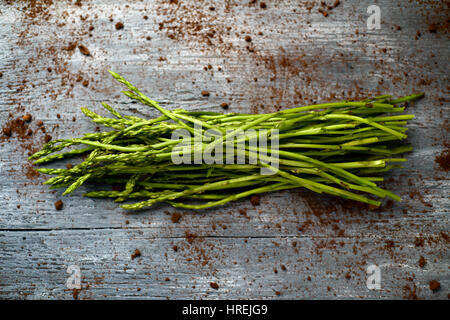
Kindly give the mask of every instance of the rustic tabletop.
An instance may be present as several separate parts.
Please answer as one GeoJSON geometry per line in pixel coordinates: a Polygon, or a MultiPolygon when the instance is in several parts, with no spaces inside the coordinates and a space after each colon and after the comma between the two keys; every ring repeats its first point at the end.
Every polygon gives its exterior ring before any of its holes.
{"type": "Polygon", "coordinates": [[[449,123],[449,7],[446,1],[333,0],[319,1],[232,1],[159,1],[55,1],[47,0],[11,1],[1,0],[0,8],[0,125],[11,132],[0,137],[0,298],[11,299],[143,299],[217,299],[392,298],[447,299],[450,285],[449,268],[449,123]],[[107,69],[115,70],[165,107],[221,111],[221,103],[228,103],[229,111],[261,113],[318,102],[354,99],[383,94],[402,95],[425,91],[426,97],[410,107],[409,112],[416,115],[408,132],[415,151],[406,155],[409,161],[404,168],[388,173],[385,186],[403,197],[402,203],[385,202],[380,210],[370,210],[354,203],[298,189],[261,195],[261,205],[255,207],[246,199],[214,209],[201,211],[177,210],[165,205],[156,206],[136,214],[128,214],[111,200],[82,198],[89,185],[72,195],[63,197],[60,190],[52,191],[42,184],[46,177],[35,173],[27,157],[48,139],[67,138],[95,130],[95,126],[81,114],[80,107],[86,106],[102,114],[100,102],[105,100],[123,113],[152,117],[156,112],[131,101],[119,93],[123,88],[109,76],[107,69]],[[374,265],[380,269],[381,287],[374,291],[366,284],[374,265]],[[66,281],[78,271],[81,278],[81,290],[68,287],[66,281]],[[374,2],[382,18],[378,29],[375,23],[377,11],[367,11],[374,2]],[[29,123],[19,120],[27,112],[33,116],[29,123]],[[53,203],[63,200],[63,209],[57,212],[53,203]],[[432,280],[441,283],[438,290],[429,289],[432,280]],[[200,95],[205,90],[211,94],[207,97],[200,95]],[[138,248],[140,256],[132,255],[138,248]]]}

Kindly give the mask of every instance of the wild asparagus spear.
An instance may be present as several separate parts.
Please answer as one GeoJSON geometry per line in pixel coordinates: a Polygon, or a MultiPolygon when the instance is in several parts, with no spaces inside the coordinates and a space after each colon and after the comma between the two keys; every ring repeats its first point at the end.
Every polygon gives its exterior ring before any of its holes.
{"type": "Polygon", "coordinates": [[[42,150],[31,156],[35,164],[49,163],[53,161],[88,154],[85,160],[69,169],[57,169],[39,168],[38,172],[55,175],[44,183],[54,188],[67,188],[63,194],[69,194],[86,182],[93,183],[103,187],[108,184],[122,185],[123,191],[98,190],[86,193],[87,197],[108,197],[120,202],[140,198],[145,200],[121,205],[126,209],[140,209],[161,202],[168,203],[175,207],[201,209],[225,204],[253,194],[303,187],[319,193],[325,193],[378,206],[381,201],[374,199],[388,197],[400,201],[398,196],[377,186],[377,182],[383,181],[382,177],[373,175],[402,166],[394,163],[406,162],[405,158],[394,158],[398,154],[411,151],[412,146],[397,143],[406,138],[407,121],[413,119],[413,115],[403,114],[406,105],[424,95],[416,94],[396,99],[388,95],[356,101],[345,101],[298,107],[268,114],[246,114],[191,111],[180,109],[169,111],[150,99],[120,75],[111,71],[111,75],[128,89],[125,95],[161,112],[161,117],[150,119],[122,115],[106,103],[101,105],[112,114],[113,118],[106,118],[86,108],[81,109],[95,123],[111,128],[107,131],[86,134],[79,138],[51,141],[43,146],[42,150]],[[219,157],[220,161],[213,163],[175,164],[172,159],[174,154],[194,157],[198,154],[211,154],[217,150],[224,150],[231,145],[232,150],[242,150],[243,163],[228,163],[225,155],[219,157]],[[261,138],[262,133],[272,136],[278,133],[279,145],[251,145],[249,140],[261,138]],[[183,140],[184,146],[172,136],[178,130],[184,130],[192,136],[183,140]],[[250,134],[233,139],[236,134],[248,129],[250,134]],[[273,174],[262,174],[261,169],[270,169],[273,174]],[[75,146],[83,147],[63,152],[58,152],[75,146]],[[210,138],[210,131],[219,135],[210,138]],[[270,165],[276,160],[280,167],[270,165]]]}

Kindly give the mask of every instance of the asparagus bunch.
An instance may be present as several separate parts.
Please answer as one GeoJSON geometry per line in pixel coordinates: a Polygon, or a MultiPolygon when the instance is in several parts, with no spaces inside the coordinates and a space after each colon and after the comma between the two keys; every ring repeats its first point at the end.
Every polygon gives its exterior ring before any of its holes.
{"type": "Polygon", "coordinates": [[[122,204],[124,209],[140,209],[161,202],[168,203],[175,207],[201,209],[221,205],[251,195],[272,191],[304,187],[319,193],[325,193],[377,206],[381,204],[379,200],[386,197],[399,201],[400,197],[376,185],[384,179],[379,174],[401,166],[407,159],[395,156],[412,150],[412,146],[398,142],[406,138],[406,123],[415,116],[402,114],[406,105],[424,95],[416,94],[397,99],[385,95],[354,102],[344,101],[293,108],[268,114],[246,114],[210,112],[194,112],[181,109],[167,110],[143,94],[139,90],[117,73],[110,71],[111,75],[126,87],[125,95],[161,112],[161,116],[151,119],[122,115],[106,103],[101,104],[112,114],[113,118],[103,117],[86,108],[82,108],[83,113],[96,123],[112,129],[101,132],[88,133],[79,138],[54,140],[45,144],[41,150],[30,157],[36,165],[87,154],[84,161],[68,169],[40,168],[36,171],[55,176],[44,182],[54,188],[66,188],[64,194],[69,194],[86,182],[91,182],[103,188],[107,185],[121,185],[120,190],[105,189],[86,193],[87,197],[112,197],[117,203],[138,198],[138,202],[122,204]],[[244,154],[247,161],[255,153],[262,153],[256,163],[232,164],[220,163],[174,164],[171,157],[174,152],[181,152],[180,140],[172,139],[172,133],[180,128],[193,134],[191,152],[210,150],[217,147],[225,148],[225,138],[239,130],[265,130],[270,134],[277,130],[279,142],[277,150],[277,169],[271,165],[272,153],[271,146],[252,147],[244,142],[244,154]],[[224,133],[224,137],[212,140],[204,138],[208,128],[224,133]],[[272,169],[275,174],[269,175],[260,173],[262,167],[272,169]],[[73,146],[82,146],[65,152],[57,152],[73,146]],[[194,143],[200,136],[200,145],[194,143]]]}

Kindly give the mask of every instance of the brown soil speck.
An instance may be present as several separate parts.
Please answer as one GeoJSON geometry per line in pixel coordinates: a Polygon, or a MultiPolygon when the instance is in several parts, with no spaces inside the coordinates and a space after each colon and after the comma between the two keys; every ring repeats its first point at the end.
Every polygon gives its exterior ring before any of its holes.
{"type": "Polygon", "coordinates": [[[426,264],[426,260],[422,255],[419,260],[419,265],[422,269],[426,264]]]}
{"type": "Polygon", "coordinates": [[[30,122],[32,119],[32,118],[31,114],[27,114],[23,116],[23,120],[26,122],[30,122]]]}
{"type": "Polygon", "coordinates": [[[88,87],[89,83],[89,81],[88,80],[84,80],[82,83],[83,86],[88,87]]]}
{"type": "Polygon", "coordinates": [[[61,211],[63,207],[63,203],[62,200],[59,200],[54,203],[55,209],[59,211],[60,209],[61,211]]]}
{"type": "Polygon", "coordinates": [[[77,48],[77,44],[76,42],[72,42],[64,49],[67,51],[71,51],[75,50],[76,46],[77,48]]]}
{"type": "Polygon", "coordinates": [[[77,300],[80,292],[81,290],[82,289],[78,289],[74,288],[72,292],[73,299],[77,300]]]}
{"type": "Polygon", "coordinates": [[[318,10],[324,17],[328,17],[328,15],[329,15],[327,11],[326,11],[321,8],[318,9],[318,10]]]}
{"type": "Polygon", "coordinates": [[[121,22],[117,22],[115,25],[116,30],[120,30],[124,28],[124,24],[121,22]]]}
{"type": "Polygon", "coordinates": [[[189,244],[192,244],[197,237],[198,237],[197,235],[192,233],[188,231],[186,231],[185,234],[185,236],[189,244]]]}
{"type": "Polygon", "coordinates": [[[180,213],[175,212],[175,214],[174,212],[171,216],[171,221],[174,223],[178,223],[180,220],[182,216],[180,213]]]}
{"type": "Polygon", "coordinates": [[[252,40],[252,38],[248,35],[246,36],[244,37],[246,38],[244,38],[246,42],[251,42],[252,40]]]}
{"type": "Polygon", "coordinates": [[[435,162],[439,164],[440,168],[444,171],[448,172],[450,169],[450,149],[445,149],[447,150],[443,150],[442,153],[435,158],[435,162]]]}
{"type": "Polygon", "coordinates": [[[215,282],[210,282],[211,289],[212,288],[216,290],[219,289],[219,285],[215,282]]]}
{"type": "Polygon", "coordinates": [[[395,246],[395,245],[394,241],[390,240],[386,240],[385,243],[385,248],[390,249],[394,248],[395,246]]]}
{"type": "Polygon", "coordinates": [[[434,292],[436,292],[440,287],[440,282],[439,282],[436,280],[431,280],[429,283],[429,288],[434,292]]]}
{"type": "Polygon", "coordinates": [[[141,251],[139,249],[135,249],[134,253],[131,255],[131,259],[134,260],[136,258],[141,256],[141,251]]]}
{"type": "Polygon", "coordinates": [[[254,207],[255,206],[256,206],[260,204],[260,196],[258,195],[253,195],[254,196],[251,196],[250,201],[254,207]]]}
{"type": "Polygon", "coordinates": [[[266,3],[265,2],[261,2],[260,4],[260,8],[262,9],[266,9],[267,7],[266,3]]]}
{"type": "Polygon", "coordinates": [[[405,299],[414,300],[418,300],[418,299],[417,292],[416,294],[417,289],[415,285],[412,286],[412,289],[409,285],[405,285],[403,288],[404,292],[405,292],[404,297],[405,299]]]}
{"type": "Polygon", "coordinates": [[[437,31],[437,25],[433,23],[434,24],[430,24],[428,28],[428,31],[431,33],[436,33],[437,31]]]}
{"type": "Polygon", "coordinates": [[[79,45],[78,47],[81,53],[86,56],[90,56],[90,52],[88,48],[87,47],[83,45],[79,45]]]}
{"type": "Polygon", "coordinates": [[[210,96],[210,95],[209,91],[207,91],[203,90],[202,92],[201,90],[201,95],[206,97],[210,96]]]}
{"type": "Polygon", "coordinates": [[[419,31],[417,31],[415,36],[415,40],[418,40],[421,36],[421,32],[419,31]]]}
{"type": "Polygon", "coordinates": [[[222,107],[224,109],[228,109],[229,107],[230,106],[226,103],[221,103],[220,107],[222,107]]]}
{"type": "Polygon", "coordinates": [[[40,176],[40,173],[34,169],[34,167],[29,163],[26,164],[22,166],[24,170],[25,175],[28,179],[32,180],[40,176]]]}
{"type": "Polygon", "coordinates": [[[2,131],[3,131],[3,134],[9,137],[11,136],[12,132],[11,128],[9,127],[4,127],[2,131]]]}
{"type": "Polygon", "coordinates": [[[420,237],[416,237],[414,243],[415,246],[418,247],[423,247],[424,245],[424,239],[420,237]]]}

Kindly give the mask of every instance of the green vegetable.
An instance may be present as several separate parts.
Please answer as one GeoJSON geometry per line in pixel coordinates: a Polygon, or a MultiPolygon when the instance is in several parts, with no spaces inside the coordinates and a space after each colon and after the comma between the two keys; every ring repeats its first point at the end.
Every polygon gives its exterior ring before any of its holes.
{"type": "Polygon", "coordinates": [[[166,202],[175,207],[201,209],[219,205],[252,195],[272,191],[304,187],[319,193],[325,193],[378,206],[381,202],[373,198],[389,198],[400,201],[398,196],[377,186],[377,182],[383,181],[379,174],[394,168],[399,168],[406,159],[394,156],[412,150],[412,146],[398,143],[407,137],[406,123],[415,116],[401,114],[409,103],[424,95],[416,94],[393,100],[389,94],[356,102],[346,101],[299,107],[268,114],[247,114],[208,112],[195,112],[179,109],[171,111],[161,107],[158,103],[148,98],[119,74],[109,71],[115,79],[129,89],[123,94],[161,112],[161,116],[154,119],[144,119],[133,116],[124,116],[105,103],[101,103],[115,118],[103,117],[83,107],[82,112],[94,122],[111,128],[112,130],[85,134],[80,138],[51,141],[28,159],[35,159],[35,164],[43,164],[84,154],[88,154],[84,161],[68,169],[41,168],[36,171],[55,176],[44,182],[54,188],[66,188],[64,194],[69,194],[86,182],[91,182],[103,187],[108,184],[122,186],[122,191],[102,190],[85,193],[89,197],[108,197],[120,202],[140,198],[140,202],[123,204],[124,209],[140,209],[161,202],[166,202]],[[178,130],[183,130],[192,136],[187,141],[191,147],[188,156],[226,149],[226,140],[242,130],[254,130],[252,135],[237,139],[230,146],[234,149],[243,148],[244,163],[219,163],[175,164],[172,160],[173,153],[180,154],[183,149],[177,140],[172,139],[172,134],[178,130]],[[279,144],[277,154],[275,145],[250,145],[250,139],[261,137],[263,131],[273,138],[278,133],[279,144]],[[213,139],[207,136],[207,129],[221,134],[213,139]],[[83,146],[63,153],[54,153],[73,146],[83,146]],[[263,174],[261,168],[272,170],[272,174],[263,174]]]}

